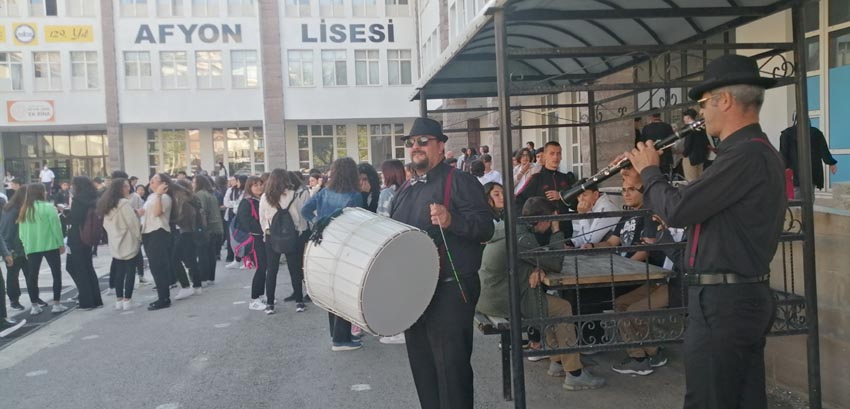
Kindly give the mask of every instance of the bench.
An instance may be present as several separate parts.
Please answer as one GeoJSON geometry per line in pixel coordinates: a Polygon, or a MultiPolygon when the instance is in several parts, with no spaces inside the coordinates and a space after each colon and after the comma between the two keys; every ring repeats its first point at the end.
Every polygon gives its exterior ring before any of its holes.
{"type": "Polygon", "coordinates": [[[478,330],[485,335],[493,335],[497,334],[501,335],[501,345],[503,389],[503,394],[506,401],[512,401],[511,369],[510,348],[511,344],[510,335],[510,323],[508,319],[499,317],[492,317],[476,311],[475,318],[475,323],[478,330]]]}

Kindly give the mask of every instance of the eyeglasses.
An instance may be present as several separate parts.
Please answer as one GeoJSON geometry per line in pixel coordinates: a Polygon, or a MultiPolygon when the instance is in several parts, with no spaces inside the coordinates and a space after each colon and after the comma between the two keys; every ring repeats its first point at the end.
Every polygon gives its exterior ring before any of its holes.
{"type": "Polygon", "coordinates": [[[418,137],[412,137],[405,140],[404,144],[406,148],[412,148],[415,144],[420,147],[424,147],[428,145],[430,141],[434,140],[434,138],[427,136],[422,136],[418,137]]]}
{"type": "Polygon", "coordinates": [[[719,96],[719,94],[714,94],[716,95],[711,95],[708,97],[703,98],[697,101],[698,104],[701,109],[704,109],[706,104],[709,100],[713,100],[715,98],[719,96]]]}

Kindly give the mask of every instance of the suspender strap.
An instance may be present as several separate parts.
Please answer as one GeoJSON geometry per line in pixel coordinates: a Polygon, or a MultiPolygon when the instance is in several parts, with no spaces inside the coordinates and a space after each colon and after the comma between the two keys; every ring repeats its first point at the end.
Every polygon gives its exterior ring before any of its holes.
{"type": "Polygon", "coordinates": [[[448,209],[450,204],[451,194],[451,188],[452,184],[453,174],[456,169],[453,167],[451,167],[448,173],[444,190],[443,205],[448,209]]]}
{"type": "Polygon", "coordinates": [[[701,230],[701,224],[696,224],[694,231],[694,236],[693,234],[691,249],[689,261],[689,268],[693,268],[695,264],[695,259],[698,246],[699,238],[701,230]]]}

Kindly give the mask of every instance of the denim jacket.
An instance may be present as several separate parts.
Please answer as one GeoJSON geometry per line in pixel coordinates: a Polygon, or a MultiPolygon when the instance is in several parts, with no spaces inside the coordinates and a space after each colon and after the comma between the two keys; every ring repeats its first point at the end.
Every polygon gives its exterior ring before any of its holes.
{"type": "Polygon", "coordinates": [[[363,199],[360,192],[342,193],[338,193],[326,187],[308,199],[301,210],[302,216],[313,224],[318,220],[328,216],[340,209],[347,207],[361,207],[363,204],[363,199]]]}

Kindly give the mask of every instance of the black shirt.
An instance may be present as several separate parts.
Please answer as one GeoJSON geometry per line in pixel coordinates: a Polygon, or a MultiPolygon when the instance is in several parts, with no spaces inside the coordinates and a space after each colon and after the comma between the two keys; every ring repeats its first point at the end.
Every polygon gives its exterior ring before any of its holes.
{"type": "Polygon", "coordinates": [[[697,131],[694,131],[685,136],[683,151],[683,155],[689,159],[691,165],[697,165],[702,164],[707,160],[709,140],[705,132],[701,130],[697,131]]]}
{"type": "MultiPolygon", "coordinates": [[[[643,127],[640,138],[642,143],[649,140],[658,141],[666,138],[674,133],[673,128],[669,124],[662,122],[651,122],[643,127]]],[[[664,173],[670,172],[673,162],[673,155],[671,149],[666,149],[661,156],[661,168],[664,173]]]]}
{"type": "MultiPolygon", "coordinates": [[[[657,239],[659,235],[659,223],[655,221],[651,215],[639,216],[623,217],[613,231],[612,235],[619,238],[622,246],[630,246],[643,244],[646,238],[653,239],[657,239]]],[[[657,251],[653,251],[649,253],[649,260],[650,264],[662,266],[665,258],[663,253],[657,251]]],[[[620,255],[624,257],[630,258],[637,252],[632,251],[628,252],[621,252],[620,255]]]]}
{"type": "Polygon", "coordinates": [[[696,245],[694,264],[689,270],[706,273],[734,273],[750,277],[768,274],[782,230],[787,201],[784,186],[783,164],[779,154],[770,144],[757,123],[742,128],[731,135],[719,146],[716,160],[700,177],[681,189],[670,186],[657,166],[646,167],[641,173],[645,186],[645,206],[653,210],[672,227],[689,227],[689,241],[684,260],[688,265],[696,245]],[[695,233],[698,224],[700,233],[697,237],[695,233]]]}
{"type": "MultiPolygon", "coordinates": [[[[451,225],[444,231],[449,252],[459,276],[476,275],[480,267],[483,248],[482,243],[490,239],[494,232],[493,216],[482,186],[478,180],[470,174],[460,171],[453,171],[449,210],[451,214],[451,225]]],[[[426,231],[440,248],[443,244],[439,227],[431,223],[430,204],[443,204],[445,185],[450,167],[442,162],[427,173],[427,181],[413,184],[406,183],[396,194],[393,200],[390,211],[391,218],[426,231]]],[[[448,262],[441,261],[440,278],[452,277],[451,267],[448,262]]],[[[440,251],[441,258],[444,253],[440,251]]]]}
{"type": "MultiPolygon", "coordinates": [[[[822,162],[827,165],[835,165],[837,162],[830,153],[828,145],[822,132],[818,129],[814,127],[810,127],[812,177],[814,186],[821,190],[824,185],[824,176],[822,162]]],[[[797,138],[797,126],[795,125],[782,131],[780,138],[780,149],[785,161],[786,167],[792,169],[793,173],[794,186],[799,186],[799,174],[797,138]]]]}
{"type": "MultiPolygon", "coordinates": [[[[532,197],[546,197],[546,192],[552,190],[560,192],[571,187],[569,176],[556,170],[553,171],[543,167],[540,171],[532,176],[520,192],[516,196],[519,213],[527,200],[532,197]]],[[[570,207],[561,200],[557,200],[558,213],[562,214],[575,213],[570,207]]],[[[570,238],[573,234],[572,224],[568,221],[560,224],[565,237],[570,238]]],[[[543,243],[548,245],[548,234],[546,234],[543,243]]],[[[577,200],[570,204],[577,205],[577,200]]]]}

